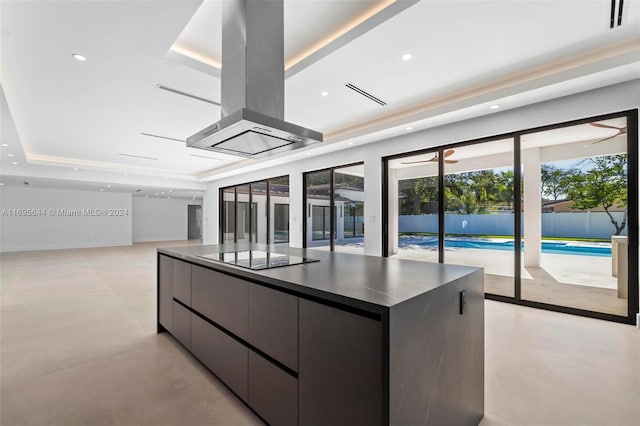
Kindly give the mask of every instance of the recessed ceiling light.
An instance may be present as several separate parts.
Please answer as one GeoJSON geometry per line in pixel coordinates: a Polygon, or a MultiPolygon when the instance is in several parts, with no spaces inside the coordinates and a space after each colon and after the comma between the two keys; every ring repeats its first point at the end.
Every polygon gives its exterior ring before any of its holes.
{"type": "Polygon", "coordinates": [[[410,131],[414,128],[410,126],[409,126],[404,130],[409,131],[410,131]]]}
{"type": "Polygon", "coordinates": [[[5,184],[1,182],[0,181],[0,186],[4,186],[5,184]]]}
{"type": "Polygon", "coordinates": [[[413,54],[409,52],[405,52],[401,57],[403,61],[409,61],[413,58],[413,54]]]}
{"type": "Polygon", "coordinates": [[[101,188],[100,191],[103,192],[105,190],[101,188]]]}
{"type": "Polygon", "coordinates": [[[305,154],[308,156],[309,156],[312,154],[309,152],[305,154]]]}
{"type": "Polygon", "coordinates": [[[111,188],[111,185],[107,185],[107,188],[111,188]]]}
{"type": "Polygon", "coordinates": [[[490,109],[494,110],[500,108],[500,105],[498,104],[493,104],[495,105],[491,105],[490,108],[490,109]]]}
{"type": "Polygon", "coordinates": [[[13,165],[17,165],[20,163],[13,161],[15,162],[10,163],[13,165]]]}
{"type": "Polygon", "coordinates": [[[353,145],[353,142],[348,142],[348,145],[353,145]]]}
{"type": "Polygon", "coordinates": [[[326,91],[322,91],[321,94],[322,97],[327,97],[329,93],[326,91]]]}
{"type": "Polygon", "coordinates": [[[77,53],[73,53],[72,56],[75,59],[80,62],[86,62],[87,58],[86,57],[82,55],[77,53]]]}
{"type": "Polygon", "coordinates": [[[72,169],[75,171],[76,171],[80,170],[77,168],[72,169]]]}
{"type": "Polygon", "coordinates": [[[165,192],[161,192],[161,194],[165,194],[165,192]]]}
{"type": "Polygon", "coordinates": [[[8,154],[9,157],[13,157],[16,155],[14,154],[8,154]]]}
{"type": "Polygon", "coordinates": [[[6,147],[10,146],[9,145],[5,143],[2,143],[1,146],[6,147]]]}

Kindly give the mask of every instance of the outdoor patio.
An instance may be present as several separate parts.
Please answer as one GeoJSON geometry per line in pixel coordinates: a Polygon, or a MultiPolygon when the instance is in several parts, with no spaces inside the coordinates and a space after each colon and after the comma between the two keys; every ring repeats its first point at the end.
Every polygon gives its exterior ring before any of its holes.
{"type": "MultiPolygon", "coordinates": [[[[542,268],[522,268],[522,299],[618,315],[627,315],[627,299],[617,298],[617,279],[611,276],[611,257],[603,257],[542,253],[542,268]]],[[[514,280],[513,253],[508,251],[481,249],[455,248],[457,249],[445,249],[446,263],[481,267],[485,267],[485,292],[512,297],[514,293],[514,280]]],[[[437,252],[434,250],[415,248],[401,248],[394,258],[408,259],[422,261],[437,261],[437,252]]]]}
{"type": "MultiPolygon", "coordinates": [[[[527,300],[617,315],[627,316],[627,299],[617,297],[617,278],[611,275],[611,257],[588,256],[582,255],[541,253],[541,268],[526,267],[522,269],[522,299],[527,300]]],[[[445,248],[446,263],[482,267],[485,271],[485,291],[488,293],[514,297],[514,267],[513,252],[501,250],[462,248],[445,248]]],[[[409,248],[401,246],[393,258],[432,262],[438,262],[437,250],[433,248],[413,246],[409,248]]],[[[335,252],[364,254],[362,238],[350,240],[335,241],[335,252]]],[[[317,241],[308,248],[316,250],[329,250],[329,241],[317,241]]]]}

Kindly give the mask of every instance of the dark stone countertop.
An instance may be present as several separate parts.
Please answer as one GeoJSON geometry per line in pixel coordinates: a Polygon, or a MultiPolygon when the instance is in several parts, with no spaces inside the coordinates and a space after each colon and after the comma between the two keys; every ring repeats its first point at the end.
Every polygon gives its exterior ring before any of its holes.
{"type": "Polygon", "coordinates": [[[304,295],[375,313],[383,313],[394,306],[465,276],[480,270],[480,268],[454,265],[447,265],[417,261],[316,250],[254,244],[250,246],[246,244],[208,245],[169,248],[159,248],[157,252],[198,265],[262,283],[300,295],[304,295]],[[222,251],[245,250],[249,248],[297,256],[319,259],[319,262],[295,265],[257,271],[201,258],[196,256],[222,251]]]}

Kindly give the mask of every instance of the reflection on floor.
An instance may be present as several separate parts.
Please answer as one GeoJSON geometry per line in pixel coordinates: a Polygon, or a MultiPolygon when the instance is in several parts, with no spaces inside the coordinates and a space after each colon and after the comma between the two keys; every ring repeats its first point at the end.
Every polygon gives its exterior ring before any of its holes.
{"type": "MultiPolygon", "coordinates": [[[[522,268],[522,299],[612,314],[627,316],[627,298],[617,298],[617,279],[611,276],[611,257],[602,257],[543,253],[541,258],[542,268],[522,268]]],[[[485,291],[489,293],[514,297],[514,257],[513,252],[508,251],[481,249],[466,249],[446,249],[445,254],[446,263],[481,267],[485,268],[485,291]]],[[[437,261],[437,250],[412,248],[402,249],[394,257],[426,261],[437,261]]]]}
{"type": "MultiPolygon", "coordinates": [[[[336,241],[334,245],[334,251],[339,252],[346,253],[350,253],[364,255],[364,238],[360,237],[356,238],[352,238],[336,241]]],[[[309,249],[329,251],[330,249],[330,244],[328,240],[323,240],[319,241],[314,241],[307,245],[309,249]]]]}
{"type": "Polygon", "coordinates": [[[485,336],[485,405],[486,415],[480,426],[530,425],[541,426],[607,425],[628,426],[640,424],[640,340],[640,331],[632,326],[490,301],[486,301],[485,336]]]}
{"type": "MultiPolygon", "coordinates": [[[[137,244],[125,247],[48,251],[0,255],[1,349],[0,388],[0,422],[3,426],[56,425],[250,425],[262,423],[198,362],[167,334],[156,334],[156,247],[181,245],[186,243],[169,242],[137,244]]],[[[640,332],[631,326],[486,301],[486,416],[481,425],[640,425],[640,332]]]]}

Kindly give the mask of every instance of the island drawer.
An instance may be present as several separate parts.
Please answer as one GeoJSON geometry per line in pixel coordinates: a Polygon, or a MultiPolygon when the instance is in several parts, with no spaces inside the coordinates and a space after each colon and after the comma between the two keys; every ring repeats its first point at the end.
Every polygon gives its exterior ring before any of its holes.
{"type": "Polygon", "coordinates": [[[246,340],[248,333],[248,290],[249,282],[221,273],[194,265],[192,269],[192,308],[237,336],[246,340]]]}
{"type": "Polygon", "coordinates": [[[379,425],[383,422],[382,404],[383,372],[382,363],[382,325],[379,321],[300,298],[299,307],[300,346],[299,365],[299,423],[306,425],[379,425]]]}
{"type": "Polygon", "coordinates": [[[177,340],[190,350],[191,347],[191,312],[179,304],[180,303],[173,301],[173,329],[172,333],[177,340]]]}
{"type": "Polygon", "coordinates": [[[243,400],[247,402],[248,370],[248,348],[196,315],[192,313],[191,322],[191,350],[193,354],[243,400]]]}
{"type": "Polygon", "coordinates": [[[173,260],[173,297],[188,306],[191,306],[191,264],[180,260],[173,260]]]}
{"type": "Polygon", "coordinates": [[[298,382],[296,378],[285,372],[254,352],[249,351],[249,374],[248,403],[268,424],[285,426],[298,424],[298,382]]]}
{"type": "Polygon", "coordinates": [[[298,372],[298,297],[259,285],[249,284],[249,343],[261,351],[280,362],[294,371],[298,372]]]}

